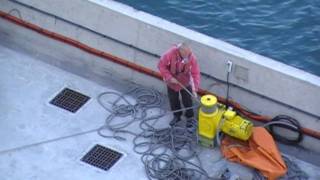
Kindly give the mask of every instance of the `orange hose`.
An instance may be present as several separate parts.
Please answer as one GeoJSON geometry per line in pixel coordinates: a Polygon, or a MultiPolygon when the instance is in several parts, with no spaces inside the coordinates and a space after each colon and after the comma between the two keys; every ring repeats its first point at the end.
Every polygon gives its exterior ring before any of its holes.
{"type": "MultiPolygon", "coordinates": [[[[36,25],[28,22],[16,17],[2,11],[0,11],[0,17],[20,26],[24,27],[61,42],[65,43],[83,50],[91,54],[95,55],[104,59],[124,66],[156,78],[162,80],[160,73],[140,65],[134,63],[113,55],[109,53],[96,49],[78,41],[60,34],[47,30],[36,25]]],[[[256,115],[246,111],[241,105],[235,102],[230,100],[229,103],[237,110],[249,118],[254,120],[263,122],[267,122],[271,120],[271,118],[267,116],[256,115]]],[[[315,138],[320,139],[320,132],[307,128],[302,128],[303,133],[310,136],[315,138]]],[[[199,95],[209,94],[213,94],[217,97],[219,102],[224,103],[226,102],[225,98],[218,96],[213,93],[203,89],[199,89],[199,95]]]]}

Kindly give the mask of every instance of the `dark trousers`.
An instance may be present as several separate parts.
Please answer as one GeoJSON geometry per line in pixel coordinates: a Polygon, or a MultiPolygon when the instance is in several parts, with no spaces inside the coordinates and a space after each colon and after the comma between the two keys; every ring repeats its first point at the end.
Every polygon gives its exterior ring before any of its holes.
{"type": "MultiPolygon", "coordinates": [[[[182,102],[185,108],[192,107],[192,98],[190,94],[185,90],[183,89],[177,92],[172,89],[169,87],[167,87],[168,95],[170,103],[171,110],[177,110],[181,109],[181,103],[179,97],[179,93],[181,96],[182,102]]],[[[192,118],[194,115],[193,109],[190,109],[185,112],[185,116],[188,118],[192,118]]],[[[173,113],[175,114],[173,115],[180,118],[183,112],[181,111],[173,113]]],[[[186,88],[191,92],[192,92],[191,87],[192,86],[190,86],[186,88]]]]}

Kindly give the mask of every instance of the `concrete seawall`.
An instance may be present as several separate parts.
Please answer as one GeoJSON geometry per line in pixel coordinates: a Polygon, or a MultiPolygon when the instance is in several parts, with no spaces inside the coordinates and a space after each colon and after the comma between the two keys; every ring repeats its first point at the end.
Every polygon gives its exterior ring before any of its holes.
{"type": "MultiPolygon", "coordinates": [[[[230,79],[232,84],[230,94],[231,98],[255,112],[272,116],[280,114],[286,114],[296,118],[306,127],[320,131],[319,119],[320,115],[319,107],[320,103],[320,78],[310,74],[267,58],[239,48],[218,40],[193,31],[121,4],[107,0],[93,1],[83,0],[57,1],[41,0],[19,0],[20,3],[4,0],[0,0],[0,10],[4,11],[47,29],[67,36],[89,45],[90,46],[110,53],[154,70],[158,61],[158,57],[171,45],[181,41],[188,41],[191,45],[200,62],[202,74],[202,83],[201,87],[222,96],[225,96],[226,63],[228,59],[233,62],[234,66],[230,79]]],[[[10,42],[36,55],[53,57],[56,61],[47,62],[102,83],[105,76],[114,76],[157,88],[164,92],[165,87],[160,81],[129,69],[101,59],[77,49],[49,39],[40,35],[1,19],[0,24],[1,40],[10,42]]],[[[307,136],[301,145],[319,151],[320,143],[307,136]]]]}

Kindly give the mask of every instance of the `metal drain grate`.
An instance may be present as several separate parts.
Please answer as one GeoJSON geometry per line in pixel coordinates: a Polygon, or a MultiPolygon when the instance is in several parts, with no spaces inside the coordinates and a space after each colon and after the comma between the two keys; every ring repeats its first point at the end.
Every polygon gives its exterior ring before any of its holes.
{"type": "Polygon", "coordinates": [[[100,145],[96,145],[80,160],[87,163],[93,166],[97,167],[106,171],[110,169],[122,156],[123,154],[108,148],[100,145]]]}
{"type": "Polygon", "coordinates": [[[52,100],[49,102],[52,104],[59,107],[74,113],[84,105],[84,104],[91,98],[87,96],[75,91],[68,88],[65,88],[52,100]]]}

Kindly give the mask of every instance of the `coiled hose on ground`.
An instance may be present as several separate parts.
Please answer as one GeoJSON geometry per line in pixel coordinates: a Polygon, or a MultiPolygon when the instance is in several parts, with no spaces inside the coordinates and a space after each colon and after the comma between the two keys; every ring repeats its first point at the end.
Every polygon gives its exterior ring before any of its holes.
{"type": "MultiPolygon", "coordinates": [[[[198,155],[199,149],[197,148],[196,121],[194,121],[194,131],[190,132],[186,128],[177,126],[169,127],[157,127],[156,125],[161,118],[173,112],[165,110],[163,98],[159,92],[152,89],[137,86],[132,88],[128,91],[122,94],[115,92],[104,92],[98,96],[98,101],[101,106],[110,113],[105,120],[105,124],[98,130],[98,134],[103,137],[110,138],[115,138],[118,140],[126,140],[121,134],[130,134],[133,136],[134,152],[141,154],[141,160],[144,165],[146,174],[149,179],[171,180],[179,180],[224,179],[218,178],[210,177],[202,166],[198,155]],[[132,131],[128,130],[138,122],[139,128],[132,131]]],[[[176,111],[183,111],[190,108],[185,108],[176,111]]],[[[198,104],[191,108],[199,108],[198,104]]]]}

